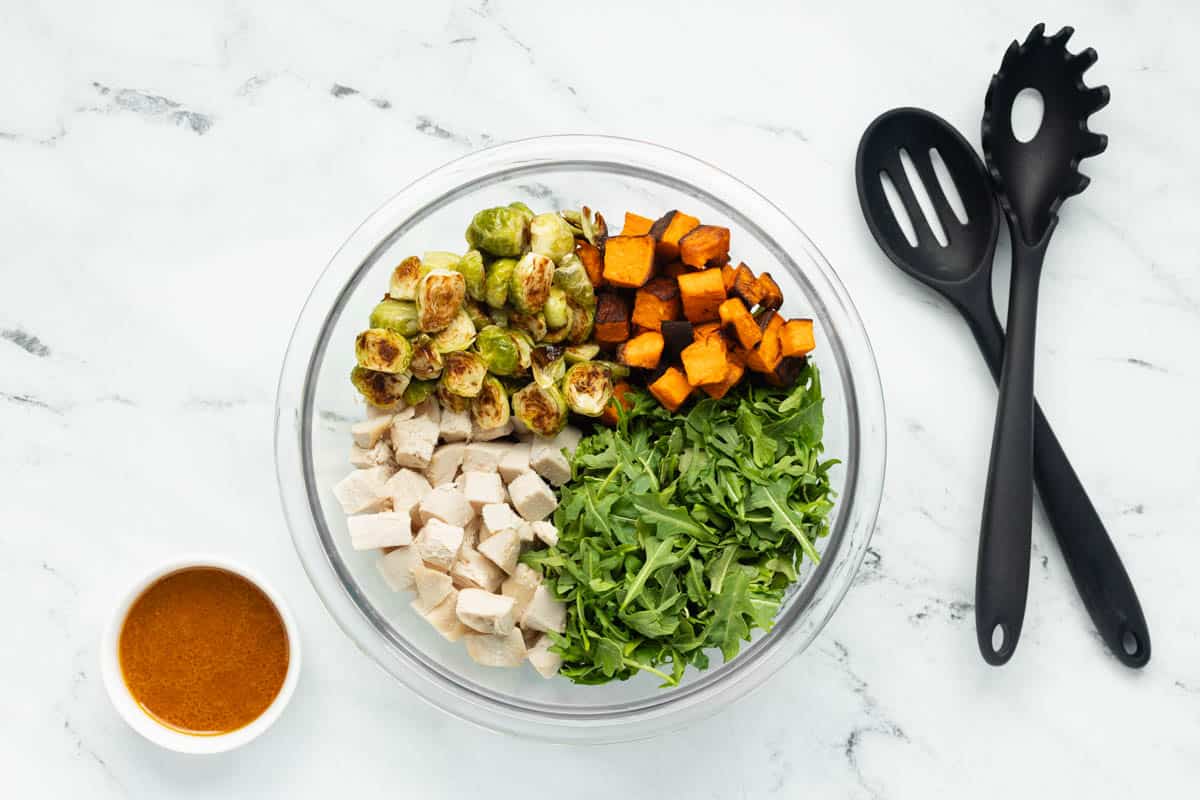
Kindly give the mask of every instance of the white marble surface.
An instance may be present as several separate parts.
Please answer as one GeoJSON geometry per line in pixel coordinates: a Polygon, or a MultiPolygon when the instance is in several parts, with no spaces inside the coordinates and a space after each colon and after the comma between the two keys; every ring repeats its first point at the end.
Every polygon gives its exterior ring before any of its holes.
{"type": "Polygon", "coordinates": [[[893,270],[870,242],[852,188],[852,158],[859,133],[877,112],[902,103],[934,108],[976,139],[984,87],[1008,40],[1042,17],[1048,4],[874,3],[654,4],[265,2],[17,3],[0,13],[0,513],[0,750],[6,796],[18,797],[503,796],[524,781],[548,797],[940,797],[1190,795],[1200,777],[1200,604],[1193,575],[1198,545],[1200,273],[1196,248],[1200,71],[1190,50],[1200,29],[1200,9],[1187,1],[1054,3],[1050,27],[1070,22],[1102,56],[1088,79],[1110,84],[1114,100],[1093,126],[1111,135],[1109,153],[1085,166],[1095,183],[1067,205],[1043,281],[1038,395],[1114,536],[1138,588],[1154,635],[1154,661],[1139,674],[1121,668],[1094,635],[1039,511],[1029,613],[1019,654],[1004,670],[988,669],[976,654],[970,598],[995,390],[964,327],[947,306],[893,270]],[[590,749],[559,748],[500,738],[448,718],[389,680],[342,636],[319,605],[290,549],[274,484],[271,441],[274,383],[293,317],[327,257],[366,214],[412,178],[476,147],[535,134],[580,131],[629,135],[674,146],[721,165],[761,190],[802,223],[848,284],[874,340],[889,406],[889,476],[876,540],[856,586],[816,645],[740,706],[661,741],[590,749]],[[260,566],[285,590],[302,622],[307,667],[291,709],[269,735],[234,755],[196,759],[162,752],[130,732],[107,704],[97,672],[97,637],[115,595],[139,570],[182,550],[215,550],[260,566]]]}

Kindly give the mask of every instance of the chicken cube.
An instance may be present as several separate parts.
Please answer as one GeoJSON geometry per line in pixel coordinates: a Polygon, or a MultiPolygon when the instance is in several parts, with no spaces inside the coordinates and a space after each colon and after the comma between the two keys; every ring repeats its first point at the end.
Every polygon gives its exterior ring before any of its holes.
{"type": "Polygon", "coordinates": [[[417,562],[412,568],[413,582],[417,596],[416,603],[421,613],[426,614],[431,611],[445,599],[453,589],[452,577],[444,572],[429,568],[423,564],[417,562]]]}
{"type": "Polygon", "coordinates": [[[501,589],[502,594],[513,598],[515,603],[514,609],[516,618],[521,619],[535,591],[541,583],[542,579],[539,572],[525,564],[519,563],[509,577],[503,581],[501,589]]]}
{"type": "Polygon", "coordinates": [[[459,591],[457,606],[457,614],[461,622],[468,627],[481,633],[504,635],[512,631],[515,625],[514,602],[511,598],[487,592],[480,589],[469,588],[459,591]]]}
{"type": "Polygon", "coordinates": [[[423,469],[429,466],[438,439],[439,429],[437,421],[427,416],[416,416],[408,420],[394,421],[391,430],[391,444],[395,461],[399,466],[423,469]]]}
{"type": "Polygon", "coordinates": [[[431,567],[448,573],[461,547],[464,536],[464,529],[435,518],[429,520],[419,532],[413,545],[424,562],[431,567]]]}
{"type": "Polygon", "coordinates": [[[505,424],[495,428],[482,428],[474,424],[471,433],[471,439],[478,441],[489,441],[501,438],[510,434],[513,432],[513,423],[511,419],[505,424]]]}
{"type": "Polygon", "coordinates": [[[534,542],[536,537],[532,524],[522,519],[515,529],[521,542],[527,544],[534,542]]]}
{"type": "Polygon", "coordinates": [[[378,569],[388,586],[394,591],[403,591],[415,589],[412,571],[413,566],[421,563],[420,558],[415,548],[411,547],[400,547],[380,557],[376,563],[378,569]]]}
{"type": "Polygon", "coordinates": [[[566,450],[568,456],[573,456],[583,436],[582,431],[571,426],[566,426],[552,439],[555,449],[562,450],[566,450]]]}
{"type": "Polygon", "coordinates": [[[481,523],[480,534],[480,541],[484,540],[507,528],[516,528],[523,520],[505,503],[484,505],[480,510],[481,523]]]}
{"type": "Polygon", "coordinates": [[[484,666],[499,667],[515,667],[520,665],[527,653],[520,629],[514,628],[505,635],[470,633],[465,636],[465,643],[469,656],[476,662],[484,666]]]}
{"type": "Polygon", "coordinates": [[[476,517],[464,527],[464,536],[462,548],[475,548],[479,541],[480,520],[476,517]]]}
{"type": "Polygon", "coordinates": [[[392,450],[387,440],[379,440],[373,446],[366,448],[355,445],[351,446],[350,462],[352,466],[361,469],[382,465],[389,465],[392,461],[392,450]]]}
{"type": "Polygon", "coordinates": [[[550,651],[554,643],[549,636],[542,634],[527,651],[527,657],[531,665],[541,676],[548,679],[554,677],[562,666],[562,657],[550,651]]]}
{"type": "Polygon", "coordinates": [[[459,442],[442,445],[435,449],[429,465],[424,473],[433,487],[452,483],[457,475],[462,463],[467,444],[459,442]]]}
{"type": "Polygon", "coordinates": [[[554,445],[555,440],[542,437],[538,437],[532,442],[529,461],[529,465],[536,473],[555,486],[560,486],[568,481],[572,475],[570,463],[563,451],[554,445]]]}
{"type": "Polygon", "coordinates": [[[454,642],[463,638],[470,630],[459,621],[456,613],[458,590],[452,588],[446,597],[434,608],[427,613],[422,611],[418,601],[413,601],[412,606],[448,641],[454,642]]]}
{"type": "Polygon", "coordinates": [[[390,498],[393,511],[409,511],[418,505],[420,501],[432,488],[424,476],[417,472],[407,468],[401,468],[395,472],[385,485],[385,494],[390,498]]]}
{"type": "Polygon", "coordinates": [[[464,546],[460,551],[457,559],[451,568],[450,574],[456,589],[475,588],[494,593],[499,589],[505,577],[504,572],[475,549],[464,546]]]}
{"type": "Polygon", "coordinates": [[[506,499],[506,492],[499,475],[495,472],[464,471],[463,476],[462,492],[472,507],[477,511],[486,505],[503,504],[506,499]]]}
{"type": "Polygon", "coordinates": [[[482,472],[496,472],[499,464],[508,448],[508,445],[494,442],[473,442],[467,446],[462,465],[463,472],[473,471],[482,472]]]}
{"type": "Polygon", "coordinates": [[[388,415],[370,418],[352,424],[351,433],[355,445],[364,449],[371,449],[386,434],[392,425],[394,415],[388,415]]]}
{"type": "Polygon", "coordinates": [[[521,549],[521,542],[517,529],[507,528],[500,531],[479,544],[477,549],[481,553],[507,574],[511,574],[516,568],[521,549]]]}
{"type": "Polygon", "coordinates": [[[530,527],[534,536],[548,546],[553,547],[557,545],[558,541],[558,531],[552,522],[542,520],[531,523],[530,527]]]}
{"type": "Polygon", "coordinates": [[[513,507],[525,519],[532,522],[543,519],[555,510],[558,503],[553,491],[536,473],[529,472],[519,476],[510,483],[508,489],[513,507]]]}
{"type": "Polygon", "coordinates": [[[346,514],[370,513],[385,510],[389,500],[383,488],[394,472],[390,466],[383,465],[365,469],[357,469],[333,487],[333,493],[346,514]]]}
{"type": "Polygon", "coordinates": [[[399,512],[391,511],[349,517],[347,521],[353,550],[366,550],[410,545],[412,541],[411,524],[411,517],[407,509],[399,512]]]}
{"type": "Polygon", "coordinates": [[[498,465],[498,471],[506,484],[510,482],[523,473],[531,471],[530,460],[532,442],[519,442],[508,446],[498,465]]]}
{"type": "Polygon", "coordinates": [[[418,518],[423,525],[433,518],[463,528],[475,517],[475,510],[463,493],[452,485],[447,484],[433,489],[423,496],[418,506],[418,518]]]}
{"type": "Polygon", "coordinates": [[[431,420],[437,425],[440,421],[441,411],[440,404],[433,396],[410,408],[413,413],[409,418],[423,418],[431,420]]]}
{"type": "Polygon", "coordinates": [[[472,431],[472,418],[469,410],[458,411],[448,408],[443,408],[439,424],[440,437],[447,442],[461,442],[469,439],[472,431]]]}
{"type": "Polygon", "coordinates": [[[549,588],[544,584],[540,584],[535,590],[521,617],[520,623],[523,628],[542,631],[552,631],[560,633],[565,630],[566,616],[566,605],[555,598],[549,588]]]}

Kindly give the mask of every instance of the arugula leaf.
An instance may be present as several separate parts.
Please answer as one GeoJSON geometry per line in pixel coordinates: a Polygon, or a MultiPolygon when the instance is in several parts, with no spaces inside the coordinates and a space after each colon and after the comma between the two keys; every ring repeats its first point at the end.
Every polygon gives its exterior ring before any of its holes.
{"type": "Polygon", "coordinates": [[[636,598],[643,588],[653,572],[669,564],[674,557],[673,552],[675,541],[674,537],[670,537],[661,541],[651,538],[647,538],[645,544],[646,559],[642,567],[631,583],[620,606],[618,611],[624,611],[631,601],[636,598]]]}
{"type": "Polygon", "coordinates": [[[738,653],[741,641],[749,639],[750,629],[744,616],[754,614],[749,599],[749,575],[740,569],[727,576],[714,602],[712,620],[709,627],[708,643],[720,649],[727,663],[738,653]]]}
{"type": "Polygon", "coordinates": [[[771,511],[774,523],[791,533],[797,540],[807,556],[818,564],[820,557],[804,530],[805,526],[803,514],[799,512],[789,503],[790,483],[787,479],[781,478],[767,486],[756,486],[747,502],[747,509],[754,510],[764,508],[771,511]]]}

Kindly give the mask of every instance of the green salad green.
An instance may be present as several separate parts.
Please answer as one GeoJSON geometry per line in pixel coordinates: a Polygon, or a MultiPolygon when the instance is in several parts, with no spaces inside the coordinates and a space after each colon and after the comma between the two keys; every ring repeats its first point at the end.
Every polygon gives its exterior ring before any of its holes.
{"type": "Polygon", "coordinates": [[[688,664],[704,670],[709,665],[705,649],[718,648],[727,662],[756,629],[770,630],[788,586],[796,581],[802,560],[820,561],[814,542],[826,534],[834,494],[827,473],[836,460],[822,460],[822,400],[818,369],[809,362],[794,385],[780,389],[743,382],[721,399],[702,399],[685,414],[672,414],[643,392],[631,390],[616,429],[601,429],[581,442],[573,457],[573,479],[563,487],[555,521],[560,533],[556,547],[526,553],[522,560],[541,570],[547,583],[567,605],[566,633],[554,634],[555,650],[565,659],[560,673],[580,684],[595,684],[628,679],[642,669],[660,677],[666,685],[677,685],[688,664]]]}

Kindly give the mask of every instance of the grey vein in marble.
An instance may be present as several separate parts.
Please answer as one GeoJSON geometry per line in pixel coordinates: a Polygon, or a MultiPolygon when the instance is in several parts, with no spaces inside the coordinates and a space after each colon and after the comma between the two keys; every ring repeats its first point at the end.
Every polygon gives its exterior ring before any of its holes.
{"type": "Polygon", "coordinates": [[[0,338],[11,342],[34,356],[44,358],[51,354],[50,348],[43,343],[38,337],[19,328],[0,330],[0,338]]]}
{"type": "Polygon", "coordinates": [[[134,89],[123,88],[115,89],[94,81],[91,85],[100,95],[109,99],[109,106],[85,108],[80,110],[107,113],[115,111],[124,111],[148,117],[167,118],[179,126],[189,129],[198,135],[206,134],[213,126],[213,118],[208,115],[185,108],[181,103],[166,97],[134,89]]]}

